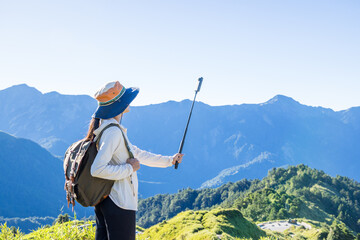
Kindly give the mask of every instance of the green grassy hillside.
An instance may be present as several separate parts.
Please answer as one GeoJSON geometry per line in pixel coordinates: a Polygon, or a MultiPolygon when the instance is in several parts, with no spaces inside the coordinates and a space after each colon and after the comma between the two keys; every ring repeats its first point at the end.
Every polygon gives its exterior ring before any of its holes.
{"type": "Polygon", "coordinates": [[[61,223],[57,223],[52,226],[45,226],[29,234],[25,235],[15,229],[7,228],[6,224],[0,226],[0,239],[3,240],[37,240],[41,239],[42,240],[51,240],[55,239],[60,240],[80,240],[95,239],[95,227],[93,226],[93,222],[71,221],[72,222],[61,223]]]}
{"type": "MultiPolygon", "coordinates": [[[[355,238],[354,234],[342,223],[335,220],[331,226],[325,223],[300,219],[299,222],[304,222],[311,227],[310,229],[300,226],[293,226],[282,232],[273,232],[269,230],[264,231],[259,228],[253,223],[244,218],[242,214],[236,209],[214,209],[210,211],[187,211],[180,213],[176,216],[168,221],[164,221],[146,230],[139,227],[136,228],[141,233],[137,235],[137,240],[154,239],[161,239],[168,240],[183,239],[196,240],[200,239],[209,240],[225,239],[230,240],[253,240],[257,239],[264,240],[285,240],[289,239],[300,240],[349,240],[360,239],[360,234],[355,238]]],[[[53,226],[45,226],[29,234],[25,235],[20,232],[16,229],[7,227],[6,225],[0,225],[0,240],[13,240],[17,239],[26,240],[35,240],[40,239],[51,240],[55,239],[60,240],[83,240],[94,239],[95,235],[95,221],[81,221],[75,220],[73,221],[61,223],[55,222],[53,226]]],[[[276,225],[276,221],[271,223],[276,225]]]]}
{"type": "Polygon", "coordinates": [[[289,167],[286,169],[282,168],[274,169],[269,172],[268,176],[258,183],[249,191],[245,197],[235,200],[234,205],[247,217],[253,220],[285,219],[291,217],[300,217],[327,223],[331,224],[335,218],[344,223],[352,230],[356,232],[360,232],[360,184],[354,180],[341,176],[331,177],[323,172],[303,165],[289,167]],[[264,208],[259,202],[267,202],[266,208],[269,213],[264,219],[260,219],[249,210],[264,208]]]}
{"type": "MultiPolygon", "coordinates": [[[[244,180],[234,183],[229,183],[215,189],[203,189],[199,190],[185,189],[176,194],[159,195],[146,199],[140,200],[139,215],[138,221],[147,227],[144,233],[139,235],[138,239],[271,239],[322,239],[331,240],[360,239],[360,184],[348,178],[339,176],[332,177],[322,172],[302,165],[285,168],[272,169],[264,180],[244,180]],[[288,219],[289,218],[296,218],[311,224],[312,229],[306,229],[301,226],[294,226],[281,233],[261,230],[254,224],[272,220],[288,219]]],[[[61,224],[57,223],[50,227],[45,227],[27,235],[19,234],[12,238],[17,230],[1,225],[0,239],[92,239],[95,228],[91,226],[79,227],[86,222],[74,221],[61,224]]]]}
{"type": "Polygon", "coordinates": [[[332,177],[326,174],[322,171],[310,168],[304,165],[299,165],[286,168],[272,169],[263,180],[254,180],[250,181],[245,179],[234,183],[228,183],[218,188],[212,189],[203,189],[197,190],[185,189],[175,194],[164,194],[141,200],[139,203],[139,211],[137,215],[139,225],[147,228],[152,225],[175,216],[178,213],[187,210],[213,209],[218,207],[227,208],[235,207],[246,217],[253,221],[265,221],[277,219],[302,218],[326,223],[331,225],[335,218],[344,223],[354,232],[360,233],[360,184],[352,179],[340,176],[332,177]]]}
{"type": "MultiPolygon", "coordinates": [[[[245,179],[234,183],[228,183],[214,189],[209,188],[198,190],[194,190],[189,188],[178,192],[177,194],[161,194],[145,199],[139,199],[139,206],[137,216],[138,225],[146,228],[151,226],[164,220],[169,219],[179,213],[186,210],[205,210],[216,206],[224,202],[230,201],[233,203],[238,196],[238,194],[247,191],[254,181],[249,181],[245,179]]],[[[227,208],[230,208],[232,204],[228,204],[227,208]]]]}
{"type": "MultiPolygon", "coordinates": [[[[278,239],[283,240],[295,233],[298,235],[303,234],[303,230],[293,229],[285,234],[275,233],[270,232],[266,233],[258,228],[253,224],[245,220],[237,210],[231,209],[218,212],[214,211],[210,212],[206,211],[189,211],[181,213],[169,221],[165,221],[154,226],[147,230],[140,229],[141,233],[137,235],[137,240],[148,239],[194,239],[247,239],[243,236],[254,236],[249,239],[273,240],[278,239]]],[[[35,240],[39,239],[52,240],[83,240],[94,239],[95,233],[95,227],[93,227],[94,222],[71,221],[73,222],[57,223],[52,226],[43,227],[31,233],[26,235],[13,228],[6,227],[6,224],[0,226],[0,240],[35,240]]],[[[312,230],[311,234],[315,232],[318,230],[312,230]]]]}
{"type": "Polygon", "coordinates": [[[259,239],[266,236],[265,232],[260,229],[254,224],[246,220],[238,210],[234,209],[215,209],[210,211],[186,211],[179,214],[175,217],[167,221],[164,221],[146,230],[143,234],[139,235],[139,239],[185,239],[189,240],[206,239],[235,239],[246,238],[259,239]]]}

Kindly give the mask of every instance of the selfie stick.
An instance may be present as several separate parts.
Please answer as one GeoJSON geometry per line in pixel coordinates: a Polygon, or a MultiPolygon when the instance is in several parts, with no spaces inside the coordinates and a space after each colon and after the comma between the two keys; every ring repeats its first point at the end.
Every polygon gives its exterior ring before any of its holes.
{"type": "MultiPolygon", "coordinates": [[[[195,90],[195,95],[190,112],[187,123],[185,130],[180,146],[178,153],[182,153],[182,150],[185,142],[185,138],[187,133],[187,131],[189,124],[193,109],[195,101],[197,94],[200,90],[202,83],[203,79],[201,76],[198,80],[199,82],[197,90],[195,90]]],[[[175,169],[177,169],[179,164],[176,160],[175,167],[175,169]]]]}

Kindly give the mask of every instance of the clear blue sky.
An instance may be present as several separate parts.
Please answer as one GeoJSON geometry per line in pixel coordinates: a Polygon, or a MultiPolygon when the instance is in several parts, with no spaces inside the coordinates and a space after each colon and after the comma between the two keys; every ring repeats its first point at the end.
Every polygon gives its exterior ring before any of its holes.
{"type": "Polygon", "coordinates": [[[0,90],[23,82],[44,92],[55,91],[65,94],[93,94],[100,86],[109,81],[118,80],[126,86],[138,86],[142,90],[133,105],[143,105],[173,100],[192,99],[197,83],[197,77],[204,76],[204,83],[197,99],[211,105],[219,105],[264,102],[277,94],[287,95],[307,105],[328,107],[338,110],[360,105],[360,1],[304,0],[298,1],[248,0],[160,1],[83,1],[79,0],[45,1],[10,1],[0,0],[0,90]]]}

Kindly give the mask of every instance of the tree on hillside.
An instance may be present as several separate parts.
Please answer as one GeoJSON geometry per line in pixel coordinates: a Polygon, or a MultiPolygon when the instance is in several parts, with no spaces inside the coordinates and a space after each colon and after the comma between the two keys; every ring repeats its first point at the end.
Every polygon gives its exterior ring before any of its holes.
{"type": "Polygon", "coordinates": [[[269,188],[264,188],[266,189],[259,190],[249,194],[242,198],[237,199],[234,204],[234,207],[240,210],[244,216],[248,217],[254,221],[261,221],[281,219],[294,218],[298,216],[298,211],[300,204],[300,200],[297,200],[296,198],[285,193],[285,191],[276,191],[269,188]]]}
{"type": "Polygon", "coordinates": [[[10,229],[13,235],[14,236],[15,236],[19,233],[19,229],[14,226],[13,225],[10,229]]]}
{"type": "Polygon", "coordinates": [[[349,230],[343,223],[340,223],[335,220],[332,225],[331,225],[329,234],[328,235],[327,240],[354,240],[355,238],[354,236],[349,230]]]}
{"type": "Polygon", "coordinates": [[[57,219],[54,221],[54,224],[58,223],[62,223],[69,222],[70,220],[70,218],[68,214],[67,213],[63,215],[62,214],[58,215],[57,219]]]}

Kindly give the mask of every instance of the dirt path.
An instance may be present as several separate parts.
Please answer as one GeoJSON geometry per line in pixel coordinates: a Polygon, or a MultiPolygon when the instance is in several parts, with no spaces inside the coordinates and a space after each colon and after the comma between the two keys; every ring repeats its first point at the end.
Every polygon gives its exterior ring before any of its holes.
{"type": "Polygon", "coordinates": [[[281,232],[291,227],[292,226],[297,226],[295,227],[303,226],[307,229],[311,229],[311,227],[309,224],[302,222],[294,223],[290,223],[287,221],[269,221],[271,222],[266,222],[258,224],[257,224],[260,228],[264,230],[269,229],[267,230],[277,231],[281,232]]]}

